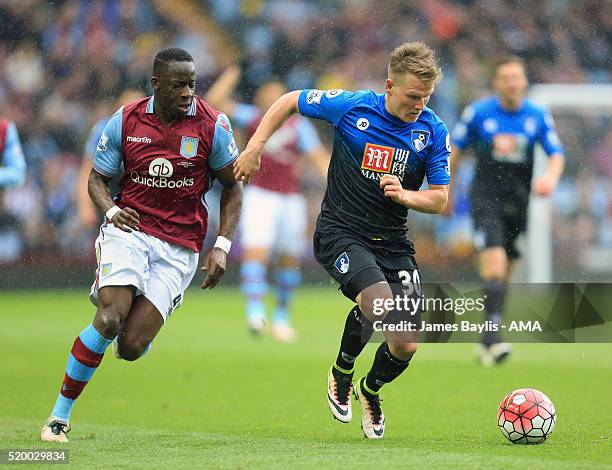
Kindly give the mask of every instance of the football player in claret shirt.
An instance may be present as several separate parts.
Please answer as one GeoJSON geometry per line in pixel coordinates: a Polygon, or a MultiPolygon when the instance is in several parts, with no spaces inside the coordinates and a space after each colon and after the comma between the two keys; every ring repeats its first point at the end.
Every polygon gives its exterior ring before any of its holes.
{"type": "MultiPolygon", "coordinates": [[[[549,196],[554,190],[564,169],[565,157],[550,114],[530,101],[524,98],[528,83],[524,64],[520,58],[512,56],[500,60],[496,66],[493,84],[497,94],[477,101],[466,107],[452,133],[456,162],[461,158],[461,151],[470,149],[476,158],[475,174],[470,193],[474,226],[474,245],[479,251],[479,273],[482,280],[487,320],[500,326],[507,287],[514,265],[520,254],[516,246],[516,239],[526,230],[527,210],[531,192],[540,197],[549,196]],[[538,142],[549,157],[546,172],[531,184],[534,159],[534,148],[538,142]]],[[[484,366],[502,362],[511,353],[510,345],[504,343],[499,332],[488,331],[483,334],[479,351],[480,359],[484,366]]]]}
{"type": "MultiPolygon", "coordinates": [[[[272,336],[279,341],[290,342],[296,340],[296,334],[291,324],[289,310],[291,299],[301,280],[299,264],[306,245],[307,209],[306,199],[302,193],[301,165],[306,162],[317,170],[323,180],[326,176],[329,160],[329,154],[320,141],[315,128],[308,119],[296,115],[289,118],[268,142],[262,156],[262,167],[245,189],[242,219],[239,226],[240,242],[243,249],[241,263],[241,288],[247,299],[247,320],[249,328],[254,334],[264,333],[267,321],[264,299],[268,289],[267,270],[272,257],[276,268],[272,277],[276,289],[277,305],[272,318],[272,336]]],[[[253,105],[234,101],[231,96],[240,79],[240,69],[236,66],[229,66],[210,88],[205,99],[214,106],[227,113],[234,125],[243,129],[248,137],[255,131],[264,113],[286,90],[282,83],[272,80],[263,83],[255,93],[253,105]]]]}
{"type": "Polygon", "coordinates": [[[213,288],[224,274],[227,256],[239,217],[242,199],[242,184],[234,180],[232,163],[238,155],[228,118],[194,95],[196,76],[192,57],[185,50],[173,48],[160,51],[155,58],[151,82],[154,92],[153,96],[134,102],[119,109],[108,122],[98,143],[89,180],[89,193],[94,203],[107,217],[96,243],[98,261],[97,274],[91,296],[97,308],[93,322],[80,333],[71,349],[62,386],[51,415],[42,429],[41,440],[66,442],[71,410],[74,403],[102,360],[105,350],[114,340],[118,357],[131,361],[141,357],[173,311],[182,303],[184,291],[194,276],[207,227],[207,213],[203,198],[213,179],[218,178],[224,186],[221,198],[219,235],[214,247],[207,253],[202,270],[208,271],[201,288],[213,288]],[[122,163],[124,168],[118,197],[112,200],[107,183],[120,171],[122,163]]]}
{"type": "MultiPolygon", "coordinates": [[[[361,353],[375,325],[388,311],[377,311],[377,305],[386,309],[393,301],[393,291],[398,285],[411,292],[420,292],[420,276],[413,245],[405,233],[408,209],[429,213],[442,212],[448,200],[450,145],[446,126],[426,104],[442,75],[433,51],[421,42],[400,45],[390,56],[384,94],[378,94],[372,91],[316,90],[293,91],[284,95],[266,113],[246,148],[234,165],[236,178],[247,182],[258,169],[263,147],[272,134],[292,113],[329,121],[336,129],[327,187],[314,237],[315,256],[331,276],[339,282],[344,295],[357,304],[348,314],[337,357],[328,374],[327,402],[334,417],[344,423],[352,419],[351,392],[355,358],[361,353]],[[426,176],[429,189],[419,190],[426,176]]],[[[405,336],[385,331],[385,341],[377,350],[373,364],[367,375],[356,382],[354,389],[362,409],[361,427],[367,439],[383,438],[385,422],[379,399],[380,388],[396,378],[407,368],[418,344],[405,336]]]]}

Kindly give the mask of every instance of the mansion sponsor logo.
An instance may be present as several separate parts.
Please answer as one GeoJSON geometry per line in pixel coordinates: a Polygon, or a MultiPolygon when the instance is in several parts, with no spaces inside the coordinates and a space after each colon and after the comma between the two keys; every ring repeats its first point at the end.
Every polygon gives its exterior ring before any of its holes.
{"type": "Polygon", "coordinates": [[[144,143],[148,144],[152,143],[152,139],[148,138],[150,137],[142,136],[144,137],[127,136],[126,139],[127,142],[140,143],[144,143]]]}
{"type": "Polygon", "coordinates": [[[361,167],[362,176],[374,180],[380,180],[383,174],[392,174],[397,176],[402,182],[404,175],[407,161],[410,153],[409,150],[384,146],[370,143],[367,143],[364,150],[361,167]]]}

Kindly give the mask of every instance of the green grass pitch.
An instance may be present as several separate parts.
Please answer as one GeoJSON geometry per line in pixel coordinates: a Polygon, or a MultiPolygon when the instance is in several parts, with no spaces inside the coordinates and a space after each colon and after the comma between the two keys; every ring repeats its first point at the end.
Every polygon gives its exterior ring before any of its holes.
{"type": "MultiPolygon", "coordinates": [[[[350,468],[594,468],[612,465],[612,344],[537,345],[518,344],[511,361],[499,368],[483,369],[474,362],[473,345],[423,345],[406,373],[382,391],[387,424],[385,439],[374,442],[363,439],[359,425],[359,409],[350,425],[333,421],[326,405],[326,373],[336,353],[341,329],[350,304],[331,287],[303,289],[296,294],[295,321],[301,337],[294,345],[277,344],[268,337],[253,340],[245,330],[242,298],[238,290],[219,288],[210,292],[189,291],[185,302],[160,333],[149,355],[133,363],[115,360],[110,350],[74,409],[69,443],[71,467],[78,468],[350,468]],[[510,445],[496,427],[496,410],[505,393],[520,387],[539,388],[554,401],[558,414],[557,427],[548,442],[538,446],[510,445]]],[[[1,292],[0,296],[0,448],[53,448],[38,441],[40,426],[49,413],[60,386],[69,349],[76,335],[90,322],[94,312],[84,292],[1,292]]],[[[370,344],[358,361],[357,374],[367,372],[376,346],[370,344]]]]}

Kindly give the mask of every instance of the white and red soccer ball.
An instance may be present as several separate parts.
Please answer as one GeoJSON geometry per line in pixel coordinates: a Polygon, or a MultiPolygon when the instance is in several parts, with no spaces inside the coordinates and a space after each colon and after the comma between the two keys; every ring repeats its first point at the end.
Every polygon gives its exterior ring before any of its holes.
{"type": "Polygon", "coordinates": [[[555,408],[550,399],[540,391],[528,388],[522,388],[509,393],[502,401],[498,410],[497,419],[498,426],[502,434],[513,444],[538,444],[544,442],[553,431],[556,421],[556,413],[555,408]]]}

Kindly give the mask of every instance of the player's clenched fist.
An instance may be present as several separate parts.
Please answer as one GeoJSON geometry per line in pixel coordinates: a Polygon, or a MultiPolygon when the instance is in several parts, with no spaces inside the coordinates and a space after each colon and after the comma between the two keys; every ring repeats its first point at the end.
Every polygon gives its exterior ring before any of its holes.
{"type": "Polygon", "coordinates": [[[139,215],[134,209],[127,207],[118,212],[114,215],[111,220],[114,226],[126,232],[130,232],[133,230],[138,230],[139,219],[139,215]]]}
{"type": "Polygon", "coordinates": [[[261,151],[255,150],[247,147],[234,162],[234,176],[237,181],[242,181],[246,183],[249,183],[253,175],[259,170],[261,161],[261,151]]]}
{"type": "Polygon", "coordinates": [[[204,264],[200,270],[208,273],[201,286],[202,289],[210,288],[214,288],[218,283],[225,272],[226,268],[226,258],[227,254],[222,249],[214,247],[208,254],[205,259],[204,264]]]}
{"type": "Polygon", "coordinates": [[[385,174],[380,181],[380,186],[384,192],[384,196],[390,199],[399,204],[402,204],[405,190],[404,190],[398,177],[394,175],[385,174]]]}

